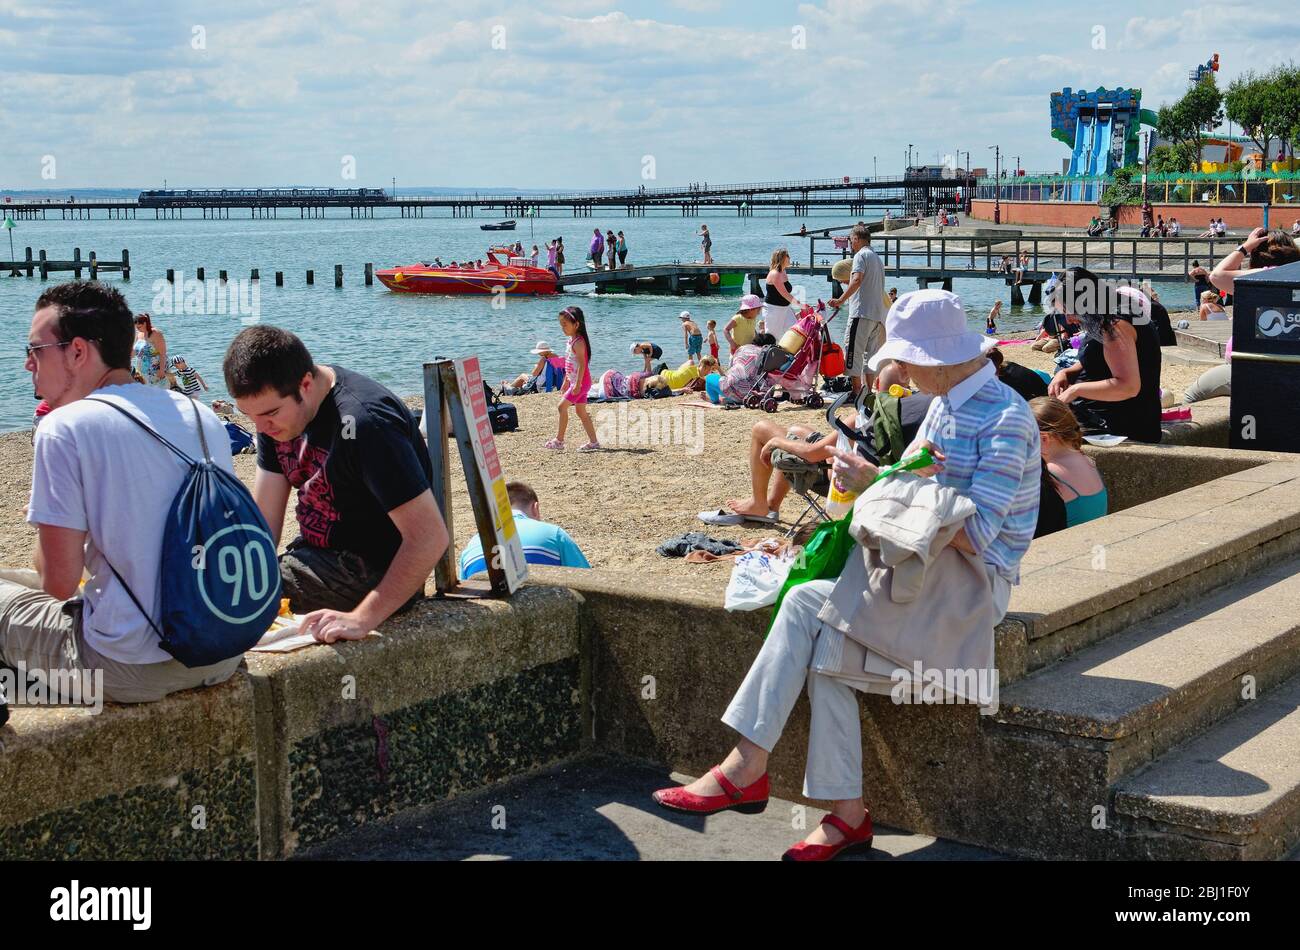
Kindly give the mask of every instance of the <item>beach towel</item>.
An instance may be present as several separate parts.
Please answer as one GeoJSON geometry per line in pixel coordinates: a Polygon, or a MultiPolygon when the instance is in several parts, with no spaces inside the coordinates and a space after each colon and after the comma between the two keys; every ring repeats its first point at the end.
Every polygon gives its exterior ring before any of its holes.
{"type": "Polygon", "coordinates": [[[741,552],[743,548],[739,543],[726,539],[716,539],[708,536],[701,532],[688,532],[661,543],[655,550],[664,557],[684,557],[691,551],[706,551],[712,554],[721,555],[741,552]]]}

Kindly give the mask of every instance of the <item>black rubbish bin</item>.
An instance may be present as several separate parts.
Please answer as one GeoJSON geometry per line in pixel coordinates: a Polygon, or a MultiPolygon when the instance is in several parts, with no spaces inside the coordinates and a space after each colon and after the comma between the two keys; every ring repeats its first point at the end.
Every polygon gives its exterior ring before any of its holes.
{"type": "Polygon", "coordinates": [[[1236,278],[1234,300],[1230,447],[1300,453],[1300,261],[1236,278]]]}

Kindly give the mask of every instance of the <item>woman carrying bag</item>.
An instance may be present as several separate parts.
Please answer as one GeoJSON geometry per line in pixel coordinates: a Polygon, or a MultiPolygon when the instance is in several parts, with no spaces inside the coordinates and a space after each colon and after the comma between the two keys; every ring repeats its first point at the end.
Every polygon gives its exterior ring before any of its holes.
{"type": "Polygon", "coordinates": [[[1035,527],[1041,466],[1038,427],[1026,402],[1000,382],[985,352],[994,342],[969,330],[959,297],[943,290],[923,290],[901,296],[886,320],[886,343],[867,362],[872,371],[894,358],[921,391],[936,395],[907,455],[928,447],[936,464],[871,486],[878,470],[855,452],[834,451],[833,474],[843,490],[860,493],[849,529],[856,541],[838,578],[808,581],[791,590],[776,613],[771,630],[722,719],[741,739],[717,767],[689,785],[658,790],[652,797],[662,808],[704,815],[728,809],[753,814],[765,809],[769,794],[767,762],[801,691],[807,686],[812,711],[804,795],[833,803],[821,825],[784,855],[788,861],[828,861],[848,849],[870,847],[873,825],[863,799],[862,742],[857,691],[890,693],[900,671],[910,684],[913,659],[930,668],[951,668],[949,657],[965,657],[963,669],[993,666],[993,627],[1002,617],[1035,527]],[[902,543],[889,535],[891,519],[911,536],[933,539],[925,557],[886,567],[878,554],[881,542],[902,543]],[[895,603],[900,583],[910,591],[903,601],[895,603]]]}

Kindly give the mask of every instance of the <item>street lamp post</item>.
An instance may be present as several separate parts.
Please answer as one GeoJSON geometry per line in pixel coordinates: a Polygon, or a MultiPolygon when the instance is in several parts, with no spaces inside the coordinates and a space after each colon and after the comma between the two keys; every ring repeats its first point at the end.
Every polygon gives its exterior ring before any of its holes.
{"type": "Polygon", "coordinates": [[[906,178],[906,173],[912,166],[912,153],[913,143],[909,143],[907,150],[907,166],[905,172],[905,176],[906,178]]]}
{"type": "Polygon", "coordinates": [[[994,224],[1000,224],[1000,193],[1001,189],[1000,180],[1000,147],[996,145],[987,147],[995,150],[995,173],[994,177],[995,191],[995,201],[994,224]]]}
{"type": "Polygon", "coordinates": [[[965,188],[965,211],[968,216],[971,209],[973,198],[972,189],[974,180],[971,169],[970,153],[968,149],[966,152],[966,161],[964,166],[965,188]]]}
{"type": "Polygon", "coordinates": [[[877,176],[877,156],[873,156],[873,181],[877,176]]]}

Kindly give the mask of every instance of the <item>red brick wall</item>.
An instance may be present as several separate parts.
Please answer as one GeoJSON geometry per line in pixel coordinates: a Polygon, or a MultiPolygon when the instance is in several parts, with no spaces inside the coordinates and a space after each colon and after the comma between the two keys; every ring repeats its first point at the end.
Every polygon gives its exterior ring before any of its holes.
{"type": "MultiPolygon", "coordinates": [[[[1166,218],[1176,217],[1183,226],[1183,235],[1204,230],[1212,217],[1221,217],[1231,231],[1248,231],[1263,224],[1263,210],[1261,205],[1217,205],[1153,204],[1153,214],[1166,218]]],[[[1081,203],[1005,201],[1001,201],[1001,223],[1008,224],[1033,225],[1073,228],[1086,228],[1093,216],[1099,213],[1097,205],[1081,203]]],[[[1274,206],[1270,210],[1270,227],[1288,229],[1300,213],[1300,209],[1274,206]]],[[[972,200],[971,218],[992,221],[994,208],[993,200],[972,200]]],[[[1122,211],[1121,225],[1134,226],[1140,224],[1140,208],[1126,206],[1122,211]]]]}

